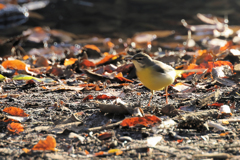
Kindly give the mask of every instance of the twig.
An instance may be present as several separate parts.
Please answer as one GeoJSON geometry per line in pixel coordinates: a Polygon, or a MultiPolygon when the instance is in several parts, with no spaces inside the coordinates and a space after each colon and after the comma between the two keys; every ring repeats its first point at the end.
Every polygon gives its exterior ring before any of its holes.
{"type": "Polygon", "coordinates": [[[122,121],[118,121],[120,122],[113,123],[105,126],[95,127],[87,129],[88,132],[93,131],[97,131],[105,129],[113,128],[120,125],[122,121]]]}
{"type": "Polygon", "coordinates": [[[233,157],[232,156],[232,155],[225,153],[207,153],[203,154],[196,154],[192,156],[195,158],[218,158],[225,159],[233,157]]]}

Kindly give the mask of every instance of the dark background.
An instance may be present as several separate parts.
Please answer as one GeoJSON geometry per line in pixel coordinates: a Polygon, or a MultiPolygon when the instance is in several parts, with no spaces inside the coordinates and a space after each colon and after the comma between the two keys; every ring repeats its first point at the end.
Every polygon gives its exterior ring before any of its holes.
{"type": "Polygon", "coordinates": [[[229,25],[240,25],[240,1],[234,0],[157,0],[87,0],[83,1],[79,0],[52,0],[49,5],[42,9],[31,11],[29,20],[24,24],[14,28],[2,30],[0,36],[12,36],[20,34],[22,31],[35,26],[48,26],[52,29],[59,29],[73,33],[77,35],[100,36],[100,37],[123,38],[131,37],[134,33],[143,31],[156,30],[175,30],[183,34],[187,32],[181,23],[181,19],[185,19],[190,24],[203,24],[196,16],[197,13],[209,13],[218,16],[223,17],[227,15],[229,19],[229,25]]]}

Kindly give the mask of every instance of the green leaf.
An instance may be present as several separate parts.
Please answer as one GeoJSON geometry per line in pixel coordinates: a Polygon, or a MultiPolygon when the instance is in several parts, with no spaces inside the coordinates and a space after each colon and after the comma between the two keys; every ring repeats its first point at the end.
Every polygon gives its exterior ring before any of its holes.
{"type": "Polygon", "coordinates": [[[40,82],[42,81],[38,78],[33,77],[28,75],[19,74],[19,75],[13,77],[13,80],[35,80],[39,82],[40,82]]]}

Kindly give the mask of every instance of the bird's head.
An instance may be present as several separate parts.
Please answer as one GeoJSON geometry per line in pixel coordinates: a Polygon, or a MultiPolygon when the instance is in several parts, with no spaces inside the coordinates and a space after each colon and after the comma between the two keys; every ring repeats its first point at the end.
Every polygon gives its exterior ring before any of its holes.
{"type": "Polygon", "coordinates": [[[134,64],[137,70],[139,70],[144,69],[144,68],[149,66],[153,64],[152,59],[149,55],[146,54],[141,52],[142,53],[139,53],[135,55],[131,58],[131,60],[134,64]]]}

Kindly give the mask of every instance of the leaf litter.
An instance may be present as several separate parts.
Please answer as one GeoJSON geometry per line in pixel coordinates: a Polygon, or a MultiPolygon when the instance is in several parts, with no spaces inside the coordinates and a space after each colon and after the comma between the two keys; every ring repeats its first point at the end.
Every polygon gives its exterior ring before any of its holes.
{"type": "Polygon", "coordinates": [[[88,38],[82,48],[72,42],[65,46],[54,45],[47,39],[57,37],[70,43],[75,36],[64,36],[64,32],[60,32],[49,28],[36,27],[23,32],[23,36],[11,38],[7,41],[30,41],[36,43],[45,43],[42,47],[29,50],[25,55],[14,52],[6,58],[2,59],[1,68],[1,96],[0,103],[1,109],[0,118],[1,130],[0,134],[1,156],[6,156],[26,158],[47,157],[55,159],[88,158],[100,157],[113,158],[143,158],[156,157],[164,159],[169,157],[190,159],[199,158],[237,158],[239,154],[239,106],[238,102],[240,98],[239,83],[239,44],[232,40],[235,35],[233,30],[222,21],[221,17],[207,15],[198,13],[197,17],[203,22],[208,24],[198,25],[189,25],[185,19],[181,21],[188,32],[188,36],[178,34],[178,32],[168,30],[148,31],[134,34],[130,39],[131,43],[127,43],[121,47],[120,41],[110,40],[99,40],[101,45],[88,38]],[[186,72],[170,86],[168,98],[170,104],[165,104],[165,91],[157,91],[153,98],[151,107],[146,107],[150,96],[149,91],[137,78],[134,65],[127,59],[139,52],[144,52],[148,54],[154,59],[161,60],[177,69],[204,69],[201,73],[186,72]],[[200,44],[199,35],[213,36],[217,37],[200,44]],[[170,37],[175,36],[172,42],[161,43],[161,39],[170,37]],[[156,47],[164,49],[154,51],[156,47]],[[20,148],[22,152],[14,152],[20,148]]]}

